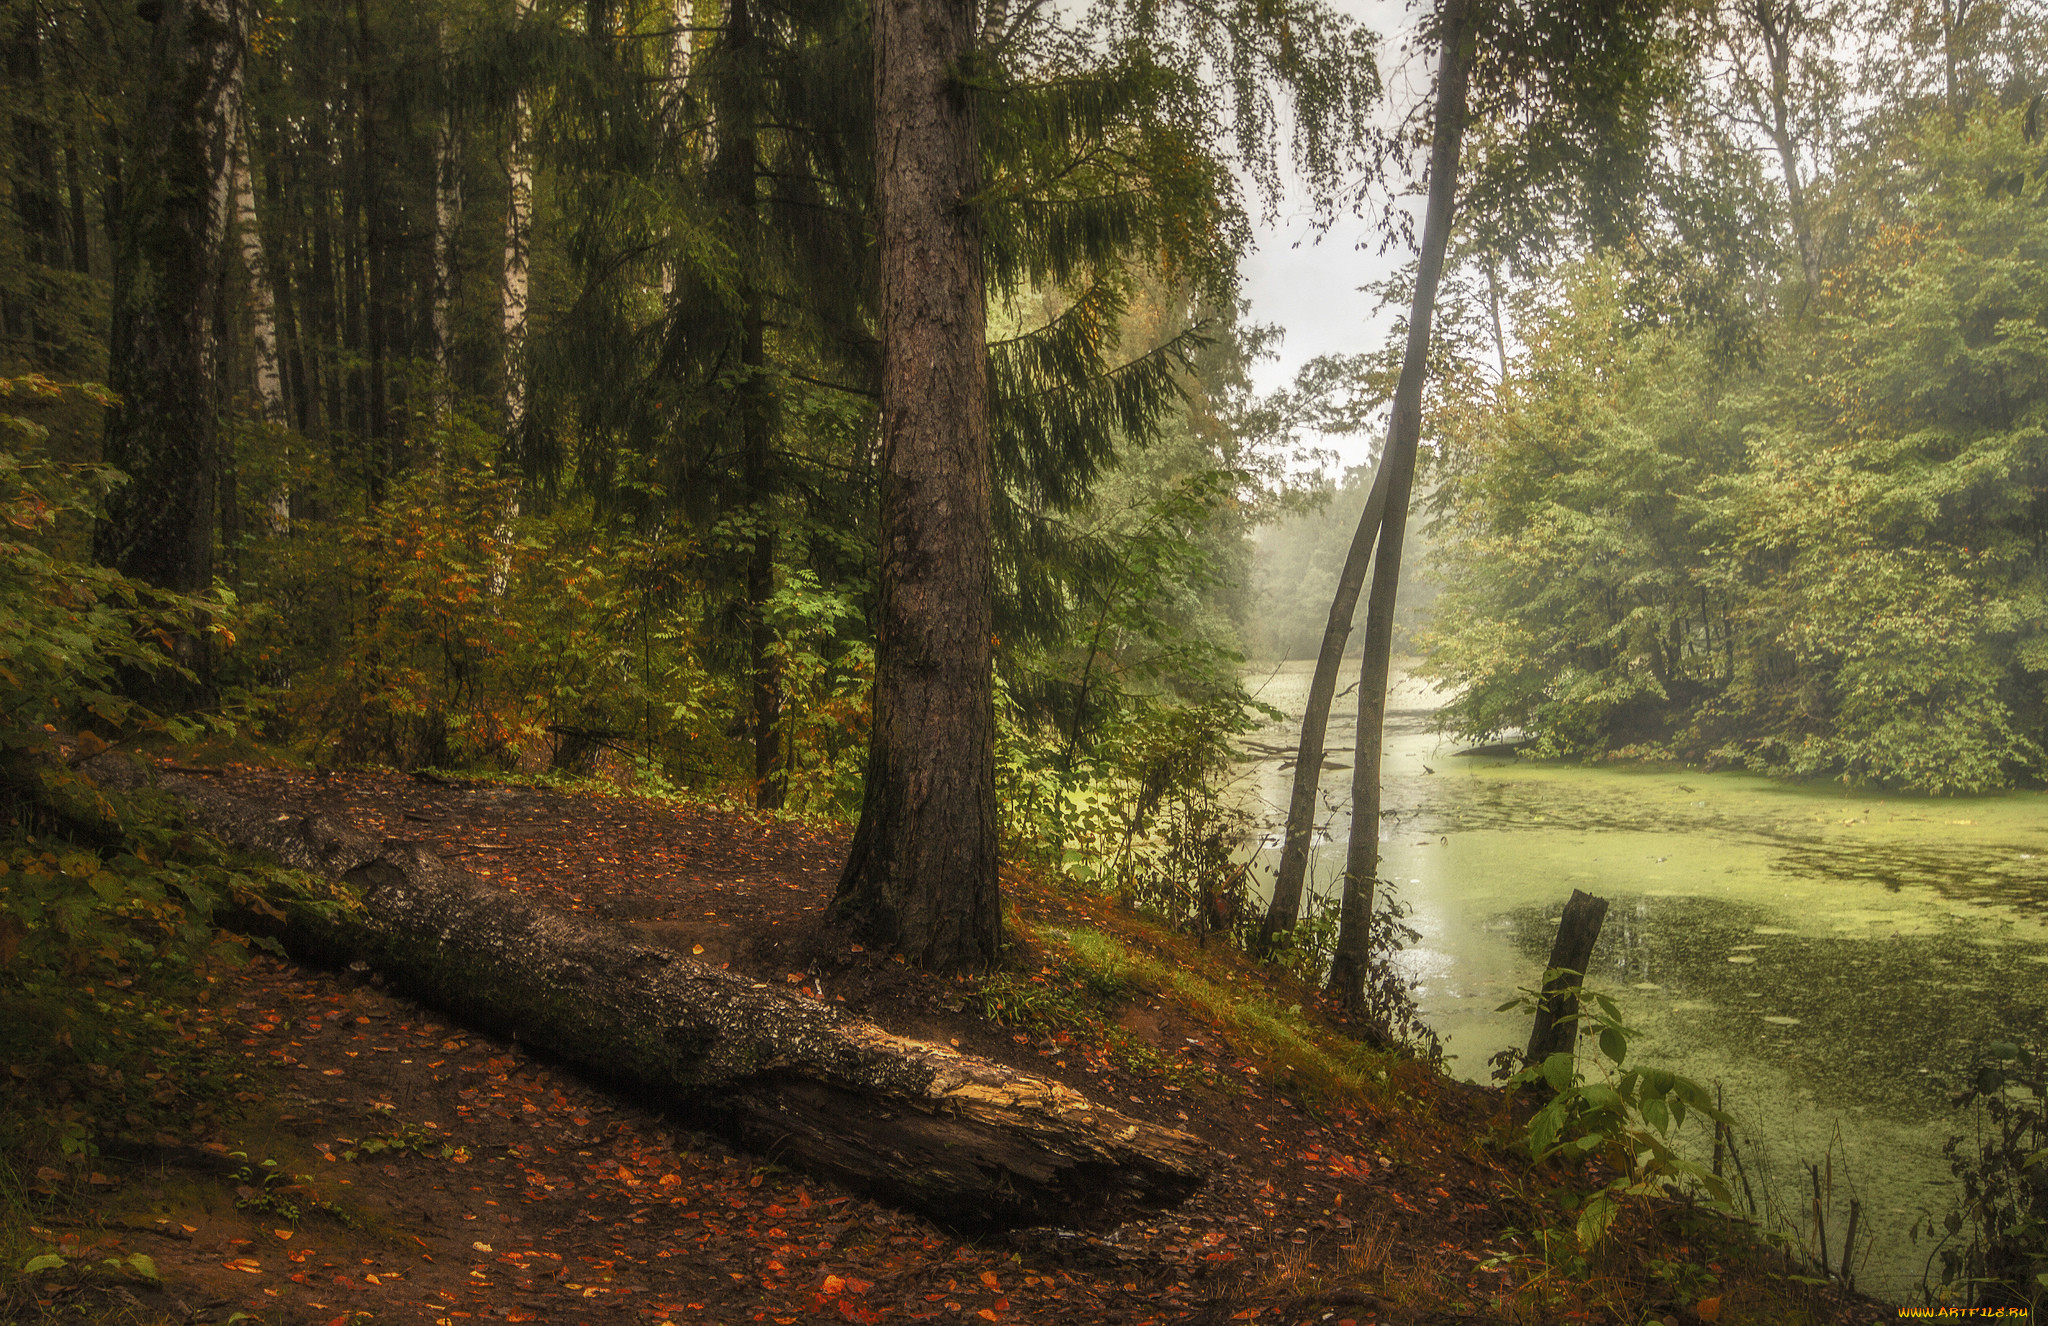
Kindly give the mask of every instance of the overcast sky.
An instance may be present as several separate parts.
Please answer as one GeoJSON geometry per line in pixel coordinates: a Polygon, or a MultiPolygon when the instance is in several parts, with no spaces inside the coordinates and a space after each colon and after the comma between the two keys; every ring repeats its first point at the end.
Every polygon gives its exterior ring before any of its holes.
{"type": "MultiPolygon", "coordinates": [[[[1318,238],[1304,199],[1297,195],[1284,203],[1276,220],[1257,227],[1257,247],[1243,268],[1243,293],[1251,303],[1250,320],[1283,328],[1278,357],[1256,366],[1252,377],[1261,393],[1289,383],[1300,365],[1319,355],[1361,352],[1382,344],[1392,323],[1392,314],[1375,312],[1376,298],[1360,289],[1396,270],[1408,256],[1405,251],[1382,253],[1380,237],[1372,218],[1344,217],[1318,238]]],[[[1334,5],[1379,35],[1381,71],[1388,88],[1388,120],[1398,117],[1428,92],[1428,71],[1401,64],[1418,10],[1406,0],[1334,0],[1334,5]]],[[[1370,438],[1328,439],[1347,465],[1363,459],[1378,444],[1370,438]]]]}

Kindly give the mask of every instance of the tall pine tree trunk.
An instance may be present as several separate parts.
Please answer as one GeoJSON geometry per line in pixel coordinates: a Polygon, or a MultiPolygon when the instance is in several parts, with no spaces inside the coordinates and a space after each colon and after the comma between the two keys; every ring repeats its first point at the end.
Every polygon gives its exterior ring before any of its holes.
{"type": "MultiPolygon", "coordinates": [[[[101,562],[164,588],[197,593],[210,587],[214,572],[220,457],[216,415],[220,357],[211,325],[221,279],[229,211],[242,46],[241,15],[233,0],[160,0],[122,175],[116,231],[109,380],[123,404],[108,413],[104,457],[131,477],[113,496],[95,535],[95,554],[101,562]]],[[[186,664],[204,673],[203,642],[196,634],[177,643],[186,664]]]]}
{"type": "Polygon", "coordinates": [[[1353,776],[1352,816],[1337,948],[1328,983],[1329,993],[1352,1008],[1362,1007],[1370,960],[1370,919],[1379,860],[1380,780],[1386,694],[1396,594],[1421,429],[1421,405],[1436,296],[1453,221],[1466,102],[1468,68],[1466,0],[1441,0],[1438,11],[1439,57],[1428,195],[1404,360],[1395,395],[1381,471],[1387,476],[1386,506],[1375,553],[1358,694],[1359,714],[1353,776]]]}
{"type": "Polygon", "coordinates": [[[980,226],[971,201],[981,184],[975,119],[962,68],[973,38],[974,0],[876,0],[874,14],[878,213],[883,341],[880,606],[872,741],[862,815],[834,905],[834,916],[929,968],[962,969],[993,961],[1000,938],[994,764],[991,464],[980,226]]]}

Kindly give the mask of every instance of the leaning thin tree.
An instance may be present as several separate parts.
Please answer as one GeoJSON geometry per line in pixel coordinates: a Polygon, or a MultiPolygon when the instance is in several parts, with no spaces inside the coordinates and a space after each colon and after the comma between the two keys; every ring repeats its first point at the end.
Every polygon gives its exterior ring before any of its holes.
{"type": "Polygon", "coordinates": [[[1378,777],[1394,603],[1421,428],[1421,405],[1436,298],[1453,220],[1471,52],[1464,0],[1442,0],[1436,18],[1439,53],[1428,194],[1406,349],[1380,465],[1339,577],[1304,715],[1281,862],[1273,896],[1257,938],[1265,949],[1298,918],[1306,872],[1329,713],[1343,653],[1369,565],[1373,574],[1358,695],[1357,749],[1353,769],[1353,814],[1336,959],[1330,977],[1330,992],[1354,1004],[1362,998],[1374,877],[1377,871],[1378,777]]]}
{"type": "Polygon", "coordinates": [[[1340,994],[1360,990],[1370,917],[1370,886],[1378,867],[1379,771],[1387,662],[1409,493],[1412,487],[1434,297],[1460,188],[1460,153],[1464,125],[1476,116],[1504,136],[1464,188],[1465,208],[1496,233],[1511,236],[1510,255],[1586,243],[1603,248],[1631,245],[1644,230],[1643,201],[1657,191],[1660,115],[1682,101],[1698,38],[1697,16],[1668,0],[1505,0],[1474,9],[1464,0],[1443,0],[1434,19],[1439,51],[1429,192],[1408,342],[1382,466],[1339,583],[1304,722],[1280,878],[1260,935],[1267,944],[1296,922],[1309,852],[1325,729],[1343,647],[1372,549],[1373,575],[1354,770],[1353,828],[1340,955],[1332,980],[1340,994]]]}
{"type": "Polygon", "coordinates": [[[1393,622],[1406,523],[1419,447],[1422,398],[1437,291],[1453,222],[1471,55],[1464,0],[1442,0],[1437,13],[1439,56],[1427,203],[1404,359],[1394,399],[1381,471],[1385,488],[1385,507],[1378,534],[1358,691],[1357,737],[1353,768],[1352,813],[1337,946],[1327,986],[1329,993],[1350,1007],[1362,1006],[1370,959],[1371,911],[1379,861],[1380,772],[1393,622]]]}
{"type": "Polygon", "coordinates": [[[862,813],[833,907],[834,917],[927,967],[961,970],[994,960],[1000,939],[994,756],[992,501],[981,233],[974,205],[981,169],[972,94],[962,73],[975,32],[973,0],[875,0],[873,37],[883,358],[880,487],[880,594],[872,738],[862,813]]]}

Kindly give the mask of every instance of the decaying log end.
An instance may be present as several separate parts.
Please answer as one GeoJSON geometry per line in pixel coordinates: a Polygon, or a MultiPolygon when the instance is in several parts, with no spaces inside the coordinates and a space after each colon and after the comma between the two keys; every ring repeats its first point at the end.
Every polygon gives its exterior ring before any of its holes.
{"type": "Polygon", "coordinates": [[[152,773],[130,760],[102,756],[85,766],[105,787],[132,788],[151,782],[182,800],[194,821],[234,847],[349,886],[350,906],[290,906],[276,936],[298,957],[332,967],[360,960],[427,1004],[680,1109],[722,1120],[748,1144],[784,1163],[876,1193],[954,1226],[976,1227],[1079,1222],[1129,1207],[1173,1204],[1206,1178],[1201,1139],[1123,1115],[1057,1082],[941,1046],[897,1035],[837,1008],[651,944],[624,927],[564,914],[483,882],[414,842],[373,839],[328,819],[281,813],[180,775],[152,773]]]}

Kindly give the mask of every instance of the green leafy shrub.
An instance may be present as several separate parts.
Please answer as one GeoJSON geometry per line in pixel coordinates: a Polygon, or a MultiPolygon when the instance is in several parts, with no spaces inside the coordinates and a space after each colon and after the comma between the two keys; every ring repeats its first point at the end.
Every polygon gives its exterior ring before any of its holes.
{"type": "Polygon", "coordinates": [[[1944,1236],[1930,1261],[1939,1261],[1940,1281],[1929,1297],[1959,1298],[1973,1307],[2026,1307],[2036,1314],[2048,1300],[2048,1054],[2041,1047],[2004,1042],[1986,1045],[1975,1063],[1969,1086],[1954,1099],[1958,1107],[1972,1111],[1977,1126],[1972,1134],[1951,1136],[1944,1151],[1961,1188],[1959,1204],[1943,1219],[1944,1236]]]}
{"type": "Polygon", "coordinates": [[[14,780],[25,777],[30,762],[52,756],[59,737],[84,729],[87,754],[118,738],[156,730],[189,737],[202,729],[197,719],[159,716],[132,698],[134,678],[195,680],[171,653],[176,636],[206,630],[231,643],[225,600],[167,593],[66,553],[65,546],[83,543],[75,532],[92,521],[99,500],[126,477],[110,467],[56,463],[42,452],[48,431],[32,414],[78,396],[105,403],[107,394],[94,386],[69,386],[33,375],[0,379],[0,754],[14,780]]]}
{"type": "MultiPolygon", "coordinates": [[[[1575,1234],[1582,1247],[1591,1248],[1603,1238],[1627,1199],[1657,1196],[1675,1190],[1703,1193],[1711,1204],[1732,1210],[1732,1194],[1722,1177],[1674,1150],[1671,1137],[1691,1116],[1728,1127],[1734,1121],[1717,1106],[1705,1086],[1666,1069],[1625,1065],[1636,1031],[1625,1024],[1616,1001],[1600,992],[1568,987],[1561,994],[1579,1000],[1580,1013],[1559,1021],[1592,1032],[1602,1063],[1595,1078],[1583,1073],[1576,1050],[1557,1052],[1508,1076],[1509,1087],[1544,1090],[1549,1098],[1527,1124],[1526,1145],[1535,1163],[1600,1156],[1617,1171],[1616,1177],[1579,1203],[1575,1234]]],[[[1534,1014],[1540,992],[1528,990],[1496,1011],[1522,1010],[1534,1014]]],[[[1556,976],[1577,974],[1546,971],[1545,984],[1556,976]]]]}

